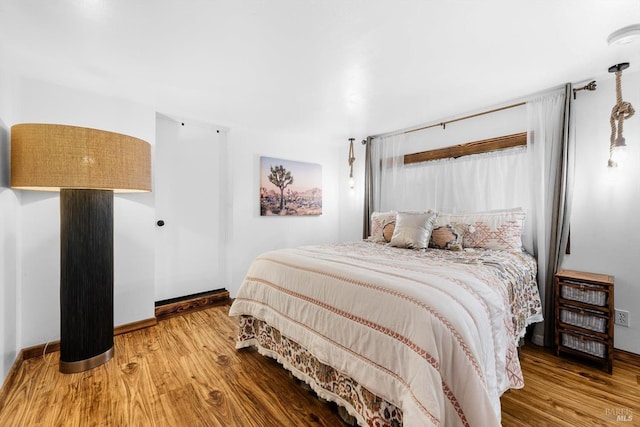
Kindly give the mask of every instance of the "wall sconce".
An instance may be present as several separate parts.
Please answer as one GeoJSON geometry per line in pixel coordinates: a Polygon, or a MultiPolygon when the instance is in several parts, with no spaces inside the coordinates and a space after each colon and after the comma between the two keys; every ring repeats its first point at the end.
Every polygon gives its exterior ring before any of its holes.
{"type": "Polygon", "coordinates": [[[349,150],[349,156],[348,161],[350,169],[349,180],[349,186],[352,190],[353,189],[355,185],[355,183],[353,175],[353,164],[355,160],[354,151],[354,147],[353,143],[355,139],[356,138],[349,138],[350,143],[349,150]]]}
{"type": "Polygon", "coordinates": [[[617,167],[621,159],[626,153],[626,144],[625,139],[622,134],[623,130],[623,122],[632,116],[635,112],[630,103],[622,100],[621,81],[622,71],[629,67],[629,63],[620,63],[609,68],[608,71],[615,73],[616,79],[616,103],[612,110],[610,118],[611,131],[610,142],[610,156],[608,162],[608,167],[617,167]]]}
{"type": "Polygon", "coordinates": [[[105,363],[113,357],[113,192],[151,192],[151,152],[149,143],[137,138],[101,130],[53,124],[19,124],[11,127],[11,186],[16,189],[60,192],[60,354],[59,371],[65,373],[74,373],[88,370],[105,363]]]}

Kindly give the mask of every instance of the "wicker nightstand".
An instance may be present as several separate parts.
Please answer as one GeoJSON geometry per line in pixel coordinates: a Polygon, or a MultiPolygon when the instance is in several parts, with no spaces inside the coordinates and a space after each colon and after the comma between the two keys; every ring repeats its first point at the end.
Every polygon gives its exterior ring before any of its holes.
{"type": "Polygon", "coordinates": [[[608,373],[612,373],[613,355],[614,307],[614,276],[567,270],[561,270],[556,273],[555,278],[556,317],[555,328],[555,342],[557,349],[557,354],[566,353],[575,355],[602,363],[608,373]]]}

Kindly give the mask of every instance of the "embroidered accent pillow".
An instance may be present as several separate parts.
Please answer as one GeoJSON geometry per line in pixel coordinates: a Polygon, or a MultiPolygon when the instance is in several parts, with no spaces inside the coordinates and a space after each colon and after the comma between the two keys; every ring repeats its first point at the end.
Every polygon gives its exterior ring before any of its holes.
{"type": "Polygon", "coordinates": [[[463,236],[463,247],[468,248],[496,249],[512,251],[522,251],[522,232],[524,225],[526,214],[521,208],[472,213],[439,213],[437,226],[450,224],[454,225],[461,224],[466,224],[467,228],[463,236]]]}
{"type": "Polygon", "coordinates": [[[389,243],[394,231],[396,220],[396,211],[390,211],[388,212],[373,212],[371,216],[371,234],[368,240],[378,243],[389,243]]]}
{"type": "Polygon", "coordinates": [[[432,231],[429,243],[429,247],[438,249],[442,249],[455,251],[459,251],[463,250],[463,237],[467,228],[467,224],[458,224],[454,225],[450,224],[435,226],[432,231]]]}
{"type": "Polygon", "coordinates": [[[427,249],[431,234],[437,215],[436,213],[399,212],[396,217],[396,222],[394,231],[390,242],[390,246],[414,249],[427,249]]]}

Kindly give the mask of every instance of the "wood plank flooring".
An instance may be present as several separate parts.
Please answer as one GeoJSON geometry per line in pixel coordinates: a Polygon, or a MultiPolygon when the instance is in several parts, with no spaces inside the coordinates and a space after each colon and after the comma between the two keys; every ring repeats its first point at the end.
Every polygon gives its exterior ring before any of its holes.
{"type": "MultiPolygon", "coordinates": [[[[88,372],[76,374],[58,373],[58,352],[27,360],[19,366],[15,379],[4,392],[5,399],[0,404],[0,426],[338,426],[342,424],[334,405],[322,403],[312,393],[305,390],[276,363],[254,351],[235,351],[236,320],[227,316],[228,306],[218,306],[163,320],[155,326],[115,337],[115,357],[106,364],[88,372]]],[[[503,426],[640,426],[640,368],[616,359],[612,376],[595,368],[558,358],[553,354],[529,345],[522,350],[521,358],[526,384],[524,389],[509,391],[502,396],[503,426]],[[626,421],[616,421],[617,416],[627,416],[626,421]]]]}
{"type": "Polygon", "coordinates": [[[501,397],[503,426],[552,426],[556,427],[593,426],[640,426],[640,366],[625,361],[614,360],[613,375],[574,359],[556,357],[554,352],[530,344],[522,349],[520,359],[524,377],[525,387],[519,390],[509,390],[501,397]]]}

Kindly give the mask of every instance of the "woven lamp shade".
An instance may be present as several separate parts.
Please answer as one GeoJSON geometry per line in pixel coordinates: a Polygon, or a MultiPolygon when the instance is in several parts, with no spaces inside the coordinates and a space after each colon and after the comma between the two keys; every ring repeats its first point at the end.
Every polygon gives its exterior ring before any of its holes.
{"type": "Polygon", "coordinates": [[[11,129],[11,184],[12,188],[45,191],[58,191],[63,188],[78,189],[97,189],[112,190],[116,192],[140,192],[151,191],[151,158],[150,145],[143,140],[126,135],[95,129],[55,124],[28,124],[13,125],[11,129]]]}

